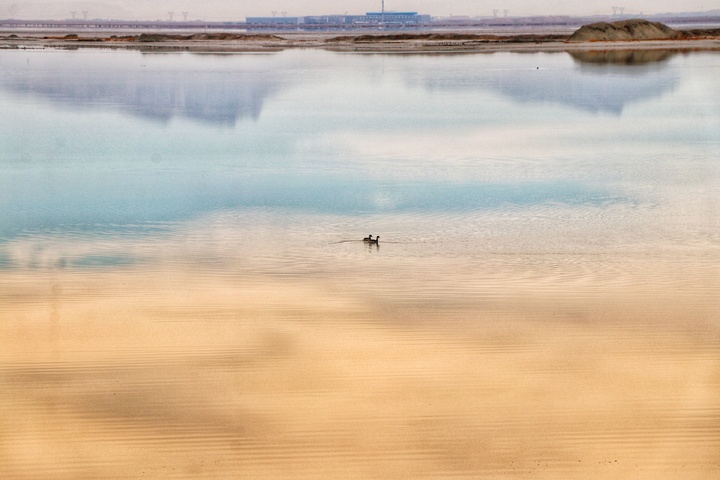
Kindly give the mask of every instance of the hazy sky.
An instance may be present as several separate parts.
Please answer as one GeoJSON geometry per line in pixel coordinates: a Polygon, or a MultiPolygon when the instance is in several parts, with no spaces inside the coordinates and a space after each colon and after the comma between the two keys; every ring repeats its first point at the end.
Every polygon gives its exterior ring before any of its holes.
{"type": "MultiPolygon", "coordinates": [[[[290,15],[305,15],[335,13],[355,14],[380,10],[381,0],[160,0],[0,0],[0,18],[11,17],[19,18],[43,16],[49,18],[69,18],[72,10],[79,12],[87,10],[90,18],[167,18],[169,11],[174,11],[178,19],[185,10],[189,19],[220,19],[235,20],[250,16],[271,16],[274,10],[279,16],[283,11],[290,15]]],[[[509,10],[509,15],[612,14],[612,6],[624,6],[626,15],[634,15],[670,12],[691,11],[720,9],[720,0],[595,0],[589,1],[561,0],[385,0],[385,11],[416,11],[437,16],[458,15],[491,15],[493,9],[509,10]]]]}

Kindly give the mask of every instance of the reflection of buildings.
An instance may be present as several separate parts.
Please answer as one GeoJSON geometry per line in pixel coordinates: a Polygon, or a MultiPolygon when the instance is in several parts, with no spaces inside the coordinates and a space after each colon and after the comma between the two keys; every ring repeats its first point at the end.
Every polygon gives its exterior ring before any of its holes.
{"type": "Polygon", "coordinates": [[[430,23],[431,19],[431,15],[423,15],[416,12],[369,12],[364,15],[329,15],[294,17],[247,17],[246,22],[249,26],[268,25],[266,26],[283,25],[314,25],[321,26],[325,25],[340,26],[344,25],[351,26],[371,26],[375,25],[404,26],[410,26],[430,23]]]}

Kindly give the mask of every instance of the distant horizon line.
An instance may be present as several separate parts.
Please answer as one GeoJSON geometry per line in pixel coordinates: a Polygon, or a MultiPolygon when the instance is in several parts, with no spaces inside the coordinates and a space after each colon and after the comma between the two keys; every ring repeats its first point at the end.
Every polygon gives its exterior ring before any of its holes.
{"type": "MultiPolygon", "coordinates": [[[[249,18],[276,18],[280,19],[314,17],[327,17],[360,16],[372,14],[380,14],[380,12],[368,12],[355,14],[345,13],[297,15],[271,15],[221,16],[206,16],[202,18],[182,18],[187,12],[167,12],[173,14],[173,18],[129,17],[118,16],[106,17],[83,17],[83,12],[78,10],[77,17],[42,17],[38,16],[20,17],[0,17],[0,21],[72,21],[76,22],[93,21],[136,21],[169,23],[218,22],[241,23],[249,18]]],[[[498,15],[478,15],[462,14],[438,15],[424,14],[420,12],[394,11],[384,11],[387,15],[414,13],[420,16],[430,16],[432,20],[439,19],[494,19],[501,20],[505,18],[521,19],[528,18],[538,19],[545,18],[560,18],[576,19],[589,18],[626,19],[651,17],[668,17],[672,18],[712,16],[720,16],[720,8],[708,10],[650,13],[637,12],[616,14],[612,13],[604,14],[554,14],[532,15],[505,15],[502,10],[498,10],[498,15]]]]}

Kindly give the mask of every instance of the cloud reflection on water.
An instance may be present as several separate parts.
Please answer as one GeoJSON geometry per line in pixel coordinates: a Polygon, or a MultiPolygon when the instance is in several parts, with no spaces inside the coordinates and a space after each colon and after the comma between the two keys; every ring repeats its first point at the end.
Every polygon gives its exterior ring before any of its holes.
{"type": "Polygon", "coordinates": [[[580,110],[596,113],[609,113],[619,116],[627,105],[652,99],[676,89],[679,85],[679,75],[666,64],[677,52],[663,50],[652,54],[638,54],[633,51],[620,51],[610,54],[603,52],[589,52],[553,54],[539,54],[534,67],[516,57],[502,67],[481,68],[459,75],[452,69],[444,70],[440,63],[433,69],[407,71],[410,84],[419,84],[430,90],[462,90],[495,91],[519,103],[549,103],[567,106],[580,110]],[[571,56],[576,65],[566,66],[556,60],[571,56]]]}
{"type": "Polygon", "coordinates": [[[257,120],[267,98],[274,94],[283,80],[283,71],[273,69],[258,55],[233,56],[228,62],[234,61],[226,70],[217,70],[217,62],[200,60],[193,62],[193,69],[187,72],[183,67],[184,55],[163,53],[122,56],[105,52],[75,52],[63,55],[61,59],[39,59],[36,55],[22,56],[5,56],[3,66],[10,72],[0,78],[0,88],[18,95],[27,95],[52,103],[76,109],[110,109],[161,122],[167,122],[175,118],[186,118],[205,123],[232,126],[242,119],[257,120]]]}
{"type": "MultiPolygon", "coordinates": [[[[195,59],[206,57],[211,61],[193,61],[191,71],[182,67],[187,56],[174,54],[148,54],[124,56],[81,52],[51,59],[17,55],[2,58],[6,74],[0,77],[0,89],[20,95],[30,95],[48,102],[76,108],[95,108],[112,109],[165,123],[176,117],[217,125],[235,125],[238,120],[259,118],[266,100],[285,88],[303,81],[293,70],[283,68],[277,57],[270,61],[271,55],[194,55],[195,59]],[[228,57],[220,62],[211,57],[228,57]]],[[[538,68],[531,69],[516,55],[511,64],[499,69],[491,62],[479,62],[479,67],[470,72],[447,68],[444,62],[425,63],[401,62],[390,68],[405,71],[411,85],[418,84],[430,89],[497,91],[519,102],[551,102],[593,112],[608,112],[619,115],[627,104],[653,98],[678,87],[678,75],[666,65],[678,52],[666,50],[641,53],[634,51],[570,53],[576,68],[565,68],[557,60],[568,54],[555,54],[552,60],[546,55],[537,58],[538,68]]]]}

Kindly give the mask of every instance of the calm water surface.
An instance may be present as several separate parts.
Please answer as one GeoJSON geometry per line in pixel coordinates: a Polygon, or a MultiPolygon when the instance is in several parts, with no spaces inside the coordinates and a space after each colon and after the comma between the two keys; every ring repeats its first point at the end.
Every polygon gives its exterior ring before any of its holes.
{"type": "Polygon", "coordinates": [[[720,474],[720,66],[719,53],[674,51],[432,55],[351,54],[301,50],[267,54],[164,54],[121,51],[0,50],[0,477],[5,478],[536,478],[717,478],[720,474]],[[368,234],[381,235],[380,245],[362,244],[368,234]]]}

